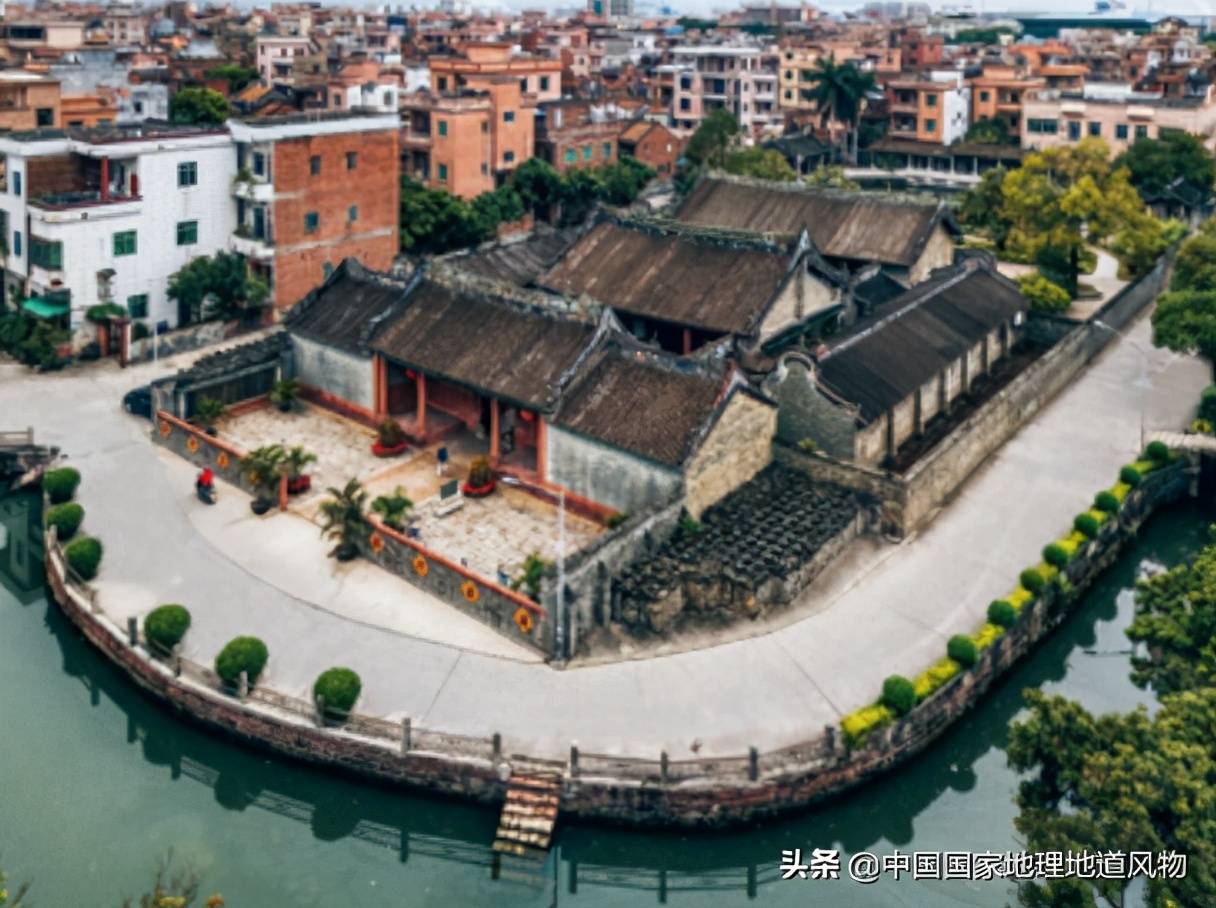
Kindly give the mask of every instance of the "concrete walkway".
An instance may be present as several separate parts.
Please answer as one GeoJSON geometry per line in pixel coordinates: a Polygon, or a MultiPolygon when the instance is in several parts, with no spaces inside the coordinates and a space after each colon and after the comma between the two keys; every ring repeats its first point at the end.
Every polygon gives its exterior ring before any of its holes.
{"type": "Polygon", "coordinates": [[[39,442],[61,445],[85,476],[80,498],[88,511],[86,526],[107,544],[102,573],[107,609],[126,596],[133,602],[182,601],[194,612],[187,655],[208,663],[224,641],[251,632],[265,639],[272,653],[266,684],[302,696],[320,671],[335,664],[350,665],[365,679],[361,711],[393,717],[408,715],[423,727],[482,736],[499,730],[507,751],[561,757],[575,740],[584,751],[656,756],[739,755],[751,744],[766,750],[816,736],[843,713],[871,701],[889,673],[915,674],[941,656],[947,636],[979,626],[989,601],[1010,589],[1018,573],[1138,451],[1144,429],[1184,426],[1209,375],[1203,363],[1149,348],[1148,320],[1141,321],[1015,438],[971,480],[926,532],[885,553],[852,582],[809,592],[827,601],[807,605],[810,616],[762,636],[658,658],[561,671],[478,649],[472,628],[462,648],[421,639],[423,631],[451,633],[463,616],[450,609],[452,625],[420,603],[418,591],[403,583],[382,587],[379,603],[354,602],[345,618],[325,609],[345,608],[353,584],[313,541],[287,544],[274,518],[253,533],[216,515],[200,515],[180,465],[165,460],[144,436],[149,425],[121,414],[121,392],[183,363],[118,371],[108,364],[44,377],[0,365],[0,422],[9,427],[35,426],[39,442]],[[383,619],[394,608],[389,629],[354,618],[383,619]]]}

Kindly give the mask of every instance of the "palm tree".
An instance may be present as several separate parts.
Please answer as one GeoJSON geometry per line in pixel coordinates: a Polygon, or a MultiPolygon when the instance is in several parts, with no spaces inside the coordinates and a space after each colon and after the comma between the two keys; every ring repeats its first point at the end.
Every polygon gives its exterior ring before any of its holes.
{"type": "Polygon", "coordinates": [[[282,473],[285,454],[282,445],[274,444],[255,449],[247,454],[241,461],[241,469],[253,490],[254,496],[251,506],[255,513],[265,513],[273,502],[268,493],[277,483],[282,473]]]}
{"type": "Polygon", "coordinates": [[[846,142],[846,153],[850,161],[855,161],[857,149],[857,127],[867,94],[876,87],[873,73],[860,71],[853,62],[838,64],[832,55],[819,61],[813,73],[814,86],[809,91],[810,99],[815,102],[820,116],[820,125],[825,128],[834,121],[846,124],[850,141],[846,142]]]}
{"type": "Polygon", "coordinates": [[[327,554],[341,561],[348,561],[358,553],[358,543],[369,536],[370,528],[364,518],[368,494],[356,478],[351,478],[342,490],[329,487],[330,499],[321,504],[319,511],[323,519],[321,536],[336,541],[336,546],[327,554]]]}
{"type": "Polygon", "coordinates": [[[405,494],[401,486],[397,486],[391,494],[378,496],[372,503],[371,507],[373,511],[380,515],[384,523],[391,528],[401,530],[405,516],[414,504],[405,494]]]}
{"type": "Polygon", "coordinates": [[[289,480],[297,478],[302,475],[304,470],[308,465],[317,462],[317,455],[308,451],[302,446],[296,445],[286,450],[280,465],[281,475],[285,475],[289,480]]]}

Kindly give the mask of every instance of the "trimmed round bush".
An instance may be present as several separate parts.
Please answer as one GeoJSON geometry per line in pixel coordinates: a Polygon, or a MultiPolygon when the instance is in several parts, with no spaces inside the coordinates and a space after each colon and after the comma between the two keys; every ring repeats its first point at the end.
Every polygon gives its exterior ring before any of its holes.
{"type": "Polygon", "coordinates": [[[216,657],[215,670],[222,680],[233,686],[237,686],[242,671],[246,672],[248,683],[253,685],[264,669],[268,658],[268,650],[264,642],[258,638],[250,636],[241,636],[230,641],[216,657]]]}
{"type": "Polygon", "coordinates": [[[69,566],[81,579],[88,581],[95,579],[103,552],[103,547],[99,539],[85,536],[73,540],[64,550],[65,556],[69,566]]]}
{"type": "Polygon", "coordinates": [[[144,634],[148,641],[170,651],[181,641],[191,624],[191,617],[187,609],[179,604],[166,604],[153,609],[144,619],[144,634]]]}
{"type": "Polygon", "coordinates": [[[1129,464],[1122,467],[1119,474],[1120,481],[1131,487],[1137,486],[1141,481],[1142,477],[1139,471],[1135,466],[1129,464]]]}
{"type": "Polygon", "coordinates": [[[947,655],[956,662],[965,667],[972,667],[978,660],[978,649],[973,639],[965,635],[955,635],[949,639],[947,646],[947,655]]]}
{"type": "Polygon", "coordinates": [[[1042,554],[1043,560],[1047,563],[1058,568],[1064,568],[1070,559],[1068,553],[1059,543],[1053,542],[1044,547],[1042,554]]]}
{"type": "Polygon", "coordinates": [[[1074,521],[1074,529],[1083,535],[1088,539],[1094,539],[1100,534],[1101,524],[1094,515],[1087,513],[1078,514],[1074,521]]]}
{"type": "Polygon", "coordinates": [[[1168,445],[1161,441],[1156,440],[1149,443],[1146,447],[1144,453],[1146,458],[1158,463],[1163,463],[1169,460],[1170,456],[1170,451],[1168,445]]]}
{"type": "Polygon", "coordinates": [[[1007,601],[1002,599],[991,602],[987,611],[987,617],[989,622],[1004,628],[1012,627],[1017,622],[1018,614],[1013,605],[1007,601]]]}
{"type": "Polygon", "coordinates": [[[916,694],[913,682],[902,676],[894,675],[885,679],[882,690],[881,703],[890,709],[898,716],[906,715],[916,704],[916,694]]]}
{"type": "Polygon", "coordinates": [[[1111,491],[1105,490],[1096,494],[1094,500],[1094,507],[1097,509],[1109,514],[1117,513],[1120,507],[1119,499],[1111,491]]]}
{"type": "Polygon", "coordinates": [[[52,504],[60,504],[70,501],[73,497],[79,485],[81,478],[79,471],[70,467],[64,467],[47,471],[42,478],[42,487],[50,499],[52,504]]]}
{"type": "Polygon", "coordinates": [[[55,527],[58,540],[63,541],[70,540],[76,533],[84,519],[84,509],[78,503],[68,502],[59,505],[55,505],[48,509],[45,516],[45,525],[55,527]]]}
{"type": "Polygon", "coordinates": [[[1019,582],[1024,588],[1037,595],[1043,591],[1046,581],[1036,568],[1029,568],[1022,571],[1019,577],[1019,582]]]}
{"type": "Polygon", "coordinates": [[[318,677],[313,688],[314,703],[318,697],[323,697],[326,712],[345,714],[351,711],[361,692],[361,679],[353,670],[343,667],[335,667],[327,670],[318,677]]]}

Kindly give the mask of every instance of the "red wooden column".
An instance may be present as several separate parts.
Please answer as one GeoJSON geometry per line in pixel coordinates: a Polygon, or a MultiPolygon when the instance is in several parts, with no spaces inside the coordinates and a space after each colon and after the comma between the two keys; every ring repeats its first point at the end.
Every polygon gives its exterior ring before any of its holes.
{"type": "Polygon", "coordinates": [[[418,371],[416,381],[416,391],[417,395],[416,410],[416,417],[417,431],[420,437],[424,439],[426,434],[426,377],[424,373],[418,371]]]}
{"type": "Polygon", "coordinates": [[[490,449],[489,458],[492,466],[497,466],[500,459],[500,417],[499,402],[495,397],[490,399],[490,449]]]}
{"type": "Polygon", "coordinates": [[[547,424],[542,414],[538,411],[535,416],[536,422],[536,471],[539,480],[543,482],[547,480],[547,458],[546,454],[547,434],[547,424]]]}
{"type": "Polygon", "coordinates": [[[100,197],[101,201],[107,201],[109,197],[109,158],[101,158],[100,163],[100,197]]]}
{"type": "Polygon", "coordinates": [[[692,352],[692,343],[691,330],[686,327],[683,331],[682,341],[683,353],[686,356],[692,352]]]}
{"type": "Polygon", "coordinates": [[[280,477],[278,493],[278,503],[281,511],[286,511],[288,507],[288,477],[284,475],[280,477]]]}

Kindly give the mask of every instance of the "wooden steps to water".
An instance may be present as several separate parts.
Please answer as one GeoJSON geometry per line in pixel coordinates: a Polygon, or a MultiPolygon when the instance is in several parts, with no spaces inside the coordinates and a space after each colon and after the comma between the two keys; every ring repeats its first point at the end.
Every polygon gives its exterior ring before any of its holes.
{"type": "Polygon", "coordinates": [[[543,861],[551,844],[552,834],[559,810],[562,780],[559,775],[529,774],[511,774],[497,832],[492,848],[496,852],[543,861]]]}

